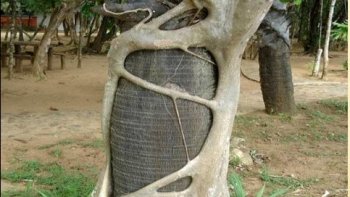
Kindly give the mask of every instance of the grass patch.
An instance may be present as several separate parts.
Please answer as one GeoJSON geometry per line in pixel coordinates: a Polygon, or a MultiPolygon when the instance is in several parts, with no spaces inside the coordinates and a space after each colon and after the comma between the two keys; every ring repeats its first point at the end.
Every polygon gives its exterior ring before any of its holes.
{"type": "Polygon", "coordinates": [[[246,116],[246,115],[244,116],[236,116],[235,119],[235,124],[236,124],[243,127],[250,127],[255,125],[259,123],[259,119],[255,117],[246,116]]]}
{"type": "MultiPolygon", "coordinates": [[[[95,148],[102,149],[104,148],[104,143],[102,139],[94,139],[90,141],[84,142],[78,142],[74,139],[65,139],[53,144],[49,144],[38,147],[38,149],[42,150],[45,149],[49,149],[49,148],[68,145],[76,143],[77,144],[80,146],[85,147],[95,148]]],[[[56,153],[55,152],[54,154],[55,150],[50,152],[52,155],[56,155],[56,157],[60,157],[60,156],[56,154],[60,154],[58,153],[56,149],[56,153]]]]}
{"type": "Polygon", "coordinates": [[[343,113],[347,113],[348,109],[348,101],[343,100],[339,100],[329,99],[328,100],[324,100],[320,101],[321,104],[332,109],[334,109],[338,112],[343,113]]]}
{"type": "Polygon", "coordinates": [[[301,180],[291,177],[278,176],[270,175],[267,169],[263,169],[260,176],[263,181],[274,185],[284,186],[291,189],[301,188],[309,186],[317,182],[317,179],[313,179],[301,180]]]}
{"type": "Polygon", "coordinates": [[[235,173],[232,173],[229,177],[229,183],[231,187],[233,190],[233,194],[230,196],[235,197],[243,197],[247,194],[245,194],[245,190],[244,190],[242,181],[239,175],[235,173]]]}
{"type": "Polygon", "coordinates": [[[283,113],[279,113],[278,116],[280,121],[283,122],[288,122],[288,123],[292,121],[292,116],[288,114],[283,113]]]}
{"type": "Polygon", "coordinates": [[[326,138],[328,139],[326,140],[337,142],[346,142],[348,141],[348,137],[347,133],[341,134],[339,134],[329,133],[326,138]]]}
{"type": "Polygon", "coordinates": [[[37,191],[33,188],[33,182],[31,181],[26,183],[26,189],[22,191],[7,191],[1,192],[1,196],[4,197],[35,197],[39,196],[37,191]]]}
{"type": "Polygon", "coordinates": [[[36,174],[40,171],[40,168],[42,168],[42,164],[37,161],[26,161],[22,164],[23,165],[14,171],[5,171],[1,172],[1,179],[7,180],[13,182],[19,182],[25,180],[32,180],[37,178],[36,174]]]}
{"type": "MultiPolygon", "coordinates": [[[[231,190],[230,191],[230,197],[244,197],[246,196],[246,192],[243,186],[242,180],[240,176],[238,174],[234,173],[232,173],[229,177],[229,186],[231,190]]],[[[288,191],[288,189],[275,189],[267,196],[272,197],[284,196],[288,191]]],[[[263,185],[263,187],[259,190],[255,196],[258,197],[263,197],[265,192],[265,185],[263,185]]]]}
{"type": "Polygon", "coordinates": [[[42,150],[43,149],[47,149],[51,148],[55,146],[62,145],[69,145],[75,143],[75,140],[73,139],[66,139],[62,140],[54,144],[49,144],[38,147],[38,149],[42,150]]]}
{"type": "Polygon", "coordinates": [[[324,121],[326,122],[330,122],[334,120],[335,119],[331,116],[320,111],[316,110],[317,111],[311,111],[311,115],[310,113],[311,117],[315,120],[318,120],[320,122],[324,121]]]}
{"type": "Polygon", "coordinates": [[[238,156],[234,156],[229,162],[229,165],[234,168],[238,167],[241,163],[241,161],[239,157],[238,156]]]}
{"type": "Polygon", "coordinates": [[[49,152],[50,155],[57,158],[61,158],[62,156],[62,151],[63,150],[59,149],[59,147],[56,147],[55,149],[49,152]]]}
{"type": "Polygon", "coordinates": [[[26,161],[20,167],[15,170],[11,171],[6,171],[1,173],[1,178],[13,182],[17,182],[28,181],[32,182],[32,186],[28,187],[23,191],[8,191],[0,193],[3,196],[38,196],[63,197],[67,196],[72,197],[88,196],[94,188],[94,180],[90,177],[88,177],[79,172],[75,171],[66,171],[63,167],[56,163],[44,164],[40,163],[37,161],[26,161]]]}
{"type": "Polygon", "coordinates": [[[94,139],[92,140],[87,142],[83,142],[78,145],[81,145],[83,147],[87,147],[94,148],[103,149],[104,147],[104,141],[101,139],[94,139]]]}

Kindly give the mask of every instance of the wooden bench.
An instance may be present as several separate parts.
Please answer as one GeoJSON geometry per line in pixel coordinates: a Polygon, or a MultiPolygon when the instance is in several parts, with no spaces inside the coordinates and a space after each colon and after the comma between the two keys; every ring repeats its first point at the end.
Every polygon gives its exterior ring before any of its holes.
{"type": "MultiPolygon", "coordinates": [[[[18,72],[22,72],[23,71],[22,66],[22,60],[25,59],[30,59],[32,64],[34,63],[34,60],[36,52],[40,44],[40,42],[36,41],[30,41],[32,42],[26,41],[14,41],[15,49],[14,57],[15,59],[15,67],[18,72]],[[34,52],[22,52],[21,46],[33,46],[34,48],[34,52]]],[[[48,58],[48,64],[47,68],[48,70],[52,70],[53,55],[57,55],[60,56],[61,64],[61,69],[65,69],[65,53],[61,53],[59,52],[57,53],[53,52],[53,47],[59,45],[59,43],[51,43],[48,50],[47,54],[48,58]]],[[[9,43],[9,41],[2,41],[1,44],[1,65],[2,67],[7,66],[7,58],[9,57],[9,53],[7,51],[9,43]]]]}
{"type": "MultiPolygon", "coordinates": [[[[20,53],[18,54],[13,54],[13,56],[15,59],[15,67],[18,72],[22,72],[23,71],[22,64],[22,60],[25,59],[31,60],[32,65],[34,61],[34,55],[29,53],[20,53]]],[[[2,65],[0,66],[4,67],[7,66],[7,57],[11,56],[10,55],[9,53],[1,53],[2,65]]]]}
{"type": "Polygon", "coordinates": [[[47,69],[50,70],[52,70],[52,66],[53,66],[52,62],[53,56],[54,55],[60,56],[61,67],[62,71],[65,67],[65,58],[66,54],[63,52],[55,52],[54,53],[53,48],[49,48],[48,53],[48,65],[47,69]]]}

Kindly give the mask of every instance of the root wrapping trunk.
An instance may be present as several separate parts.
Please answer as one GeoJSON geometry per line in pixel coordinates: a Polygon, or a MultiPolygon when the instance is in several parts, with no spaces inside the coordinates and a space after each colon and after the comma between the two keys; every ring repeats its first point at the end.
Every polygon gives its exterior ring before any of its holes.
{"type": "MultiPolygon", "coordinates": [[[[149,21],[150,16],[112,41],[109,53],[109,78],[106,84],[103,104],[102,121],[102,131],[104,136],[107,161],[98,183],[91,196],[116,196],[131,197],[143,196],[190,196],[229,197],[226,179],[228,166],[229,144],[234,118],[237,108],[239,94],[240,68],[241,57],[247,42],[258,26],[271,5],[272,0],[223,0],[219,1],[209,0],[198,1],[194,0],[185,0],[166,13],[149,21]],[[204,7],[209,15],[204,19],[190,26],[171,30],[162,29],[163,25],[173,18],[192,10],[202,10],[204,7]]],[[[152,10],[147,7],[136,8],[146,13],[153,14],[152,10]]],[[[119,16],[124,13],[114,13],[119,16]]]]}

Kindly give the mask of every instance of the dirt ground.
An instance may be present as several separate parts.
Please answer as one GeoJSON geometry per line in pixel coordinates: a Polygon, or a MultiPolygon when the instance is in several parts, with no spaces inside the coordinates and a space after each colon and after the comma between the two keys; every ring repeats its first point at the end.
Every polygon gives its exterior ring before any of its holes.
{"type": "MultiPolygon", "coordinates": [[[[101,138],[100,121],[101,104],[107,73],[107,59],[105,55],[84,55],[81,69],[76,68],[77,60],[72,56],[67,57],[66,70],[60,70],[58,57],[54,57],[54,70],[46,72],[49,79],[42,81],[36,81],[30,74],[30,62],[24,61],[25,69],[24,73],[16,73],[13,81],[5,79],[7,68],[1,68],[1,171],[11,169],[20,161],[36,159],[43,162],[56,161],[67,168],[76,169],[83,171],[94,169],[97,175],[104,161],[104,156],[101,138]],[[63,150],[60,157],[51,153],[56,149],[63,150]]],[[[295,53],[291,58],[293,75],[295,86],[295,99],[297,103],[308,103],[334,97],[347,97],[348,91],[348,84],[347,71],[343,70],[342,63],[347,59],[347,52],[331,52],[330,71],[326,80],[321,81],[309,76],[311,72],[310,67],[313,57],[295,53]]],[[[306,152],[321,144],[306,145],[306,143],[299,145],[292,143],[287,143],[280,145],[273,145],[268,141],[247,141],[246,145],[263,152],[272,158],[274,172],[281,172],[282,168],[286,174],[294,174],[298,176],[307,172],[316,176],[320,171],[310,169],[310,164],[316,162],[319,158],[305,160],[305,155],[302,157],[285,153],[291,150],[297,149],[306,152]],[[273,160],[274,155],[285,154],[284,161],[273,160]],[[297,160],[298,162],[288,163],[292,160],[297,160]]],[[[241,77],[241,92],[238,113],[243,114],[266,116],[263,112],[264,107],[259,84],[241,77]]],[[[334,148],[332,143],[326,144],[321,147],[319,152],[330,150],[339,149],[343,157],[331,157],[344,169],[339,172],[334,172],[321,162],[323,173],[332,174],[332,180],[340,180],[339,189],[347,189],[343,182],[346,178],[347,161],[346,143],[339,144],[334,148]]],[[[242,64],[242,71],[251,78],[258,79],[258,65],[256,61],[244,60],[242,64]]],[[[1,179],[1,191],[22,187],[22,184],[12,184],[1,179]]],[[[296,196],[321,196],[325,189],[316,188],[314,193],[295,193],[296,196]]],[[[347,128],[347,120],[341,119],[342,126],[347,128]]],[[[289,130],[298,129],[297,125],[289,130]]],[[[249,181],[257,181],[258,177],[249,181]]],[[[278,132],[272,128],[274,133],[278,132]]],[[[332,165],[331,161],[328,165],[332,165]]]]}

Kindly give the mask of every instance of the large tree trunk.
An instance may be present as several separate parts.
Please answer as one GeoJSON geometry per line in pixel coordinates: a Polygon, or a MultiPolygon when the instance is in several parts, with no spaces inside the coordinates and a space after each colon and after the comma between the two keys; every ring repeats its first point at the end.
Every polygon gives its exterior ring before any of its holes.
{"type": "MultiPolygon", "coordinates": [[[[120,196],[124,194],[133,192],[145,186],[174,172],[184,166],[190,158],[190,160],[197,156],[207,136],[212,123],[212,115],[209,109],[196,103],[178,99],[176,103],[181,122],[181,127],[177,119],[177,113],[173,102],[170,98],[139,87],[121,78],[116,93],[119,98],[114,100],[111,121],[111,148],[114,189],[114,196],[120,196]]],[[[216,66],[178,49],[171,50],[143,50],[130,54],[125,61],[125,68],[133,74],[145,80],[162,86],[175,85],[193,94],[209,100],[214,96],[217,83],[217,74],[216,66]]],[[[197,12],[192,12],[186,16],[175,18],[161,27],[165,30],[178,29],[188,24],[197,12]]],[[[164,192],[179,191],[186,189],[191,184],[191,177],[186,177],[160,190],[164,192]]],[[[138,17],[119,22],[122,31],[126,31],[139,22],[138,17]]],[[[195,52],[206,58],[211,59],[210,54],[204,49],[194,49],[195,52]]],[[[167,6],[161,6],[158,11],[165,12],[167,6]]],[[[202,12],[201,16],[206,17],[202,12]]]]}
{"type": "MultiPolygon", "coordinates": [[[[106,168],[95,191],[98,196],[160,196],[229,197],[226,181],[229,143],[239,91],[240,58],[249,37],[254,33],[271,3],[267,1],[216,1],[212,0],[194,1],[184,0],[181,4],[159,17],[147,23],[141,23],[113,40],[109,53],[110,67],[110,77],[107,83],[103,105],[102,128],[106,142],[106,151],[107,157],[106,168]],[[198,18],[192,19],[196,13],[193,9],[202,9],[201,5],[205,6],[210,14],[206,19],[198,22],[198,18]],[[179,15],[190,16],[185,20],[178,19],[179,15]],[[190,27],[182,28],[192,22],[199,23],[190,27]],[[220,24],[224,19],[226,25],[220,24]],[[190,52],[187,47],[193,47],[190,52]],[[179,20],[168,21],[174,18],[179,20]]],[[[154,6],[141,6],[145,8],[154,6]]]]}
{"type": "MultiPolygon", "coordinates": [[[[208,108],[195,103],[184,100],[177,100],[177,106],[182,128],[177,120],[177,114],[173,102],[170,98],[139,87],[121,78],[115,95],[119,98],[114,100],[111,120],[111,138],[112,172],[114,183],[114,196],[118,196],[135,191],[178,170],[187,164],[187,155],[190,160],[197,156],[207,136],[212,123],[212,114],[208,108]],[[181,129],[185,130],[183,139],[181,129]],[[186,150],[188,148],[188,156],[186,150]]],[[[127,70],[133,74],[143,79],[159,85],[175,85],[193,94],[206,99],[210,99],[214,96],[216,84],[216,74],[214,66],[180,50],[175,50],[142,51],[131,54],[127,59],[125,65],[127,70]]],[[[191,182],[191,178],[186,177],[162,189],[161,191],[180,191],[186,189],[191,182]]],[[[195,51],[205,57],[210,58],[204,51],[199,49],[195,51]]]]}
{"type": "Polygon", "coordinates": [[[267,113],[293,113],[295,109],[294,92],[290,62],[290,55],[289,24],[287,18],[286,5],[277,0],[275,0],[267,15],[265,17],[259,29],[262,35],[261,38],[261,43],[259,51],[260,77],[262,94],[265,105],[265,109],[267,113]]]}

